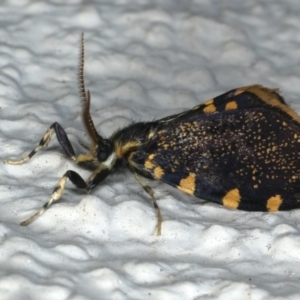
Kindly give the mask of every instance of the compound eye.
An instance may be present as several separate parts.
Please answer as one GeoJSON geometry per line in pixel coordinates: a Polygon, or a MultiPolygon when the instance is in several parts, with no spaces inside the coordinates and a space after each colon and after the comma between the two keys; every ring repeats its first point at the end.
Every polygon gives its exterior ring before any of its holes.
{"type": "Polygon", "coordinates": [[[97,157],[99,161],[104,161],[108,158],[109,154],[107,151],[100,151],[97,153],[97,157]]]}
{"type": "Polygon", "coordinates": [[[96,154],[97,158],[100,162],[106,161],[108,157],[109,157],[112,152],[112,144],[105,140],[102,140],[100,144],[98,145],[98,149],[96,154]]]}

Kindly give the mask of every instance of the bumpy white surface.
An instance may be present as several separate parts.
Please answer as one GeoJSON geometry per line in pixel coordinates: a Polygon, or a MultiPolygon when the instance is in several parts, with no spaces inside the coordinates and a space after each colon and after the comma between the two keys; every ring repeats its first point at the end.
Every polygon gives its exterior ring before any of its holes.
{"type": "MultiPolygon", "coordinates": [[[[50,124],[57,121],[64,127],[77,150],[77,140],[85,138],[81,120],[76,78],[80,34],[84,31],[86,40],[86,83],[92,94],[92,111],[97,128],[106,136],[133,120],[150,120],[187,109],[232,88],[257,83],[280,88],[289,103],[300,112],[300,8],[298,0],[216,1],[125,0],[99,1],[65,1],[3,0],[0,7],[0,109],[1,123],[0,144],[1,158],[16,158],[25,155],[35,147],[50,124]]],[[[86,178],[89,173],[67,160],[54,137],[47,151],[42,151],[26,164],[19,166],[1,165],[0,206],[0,299],[73,299],[231,299],[300,299],[300,211],[269,213],[233,211],[213,204],[195,204],[195,199],[159,183],[152,183],[164,219],[161,238],[154,235],[156,219],[151,201],[131,175],[125,172],[112,175],[91,194],[80,193],[69,183],[61,201],[50,208],[43,216],[26,228],[19,226],[19,222],[27,218],[45,202],[59,179],[67,169],[76,170],[86,178]]]]}

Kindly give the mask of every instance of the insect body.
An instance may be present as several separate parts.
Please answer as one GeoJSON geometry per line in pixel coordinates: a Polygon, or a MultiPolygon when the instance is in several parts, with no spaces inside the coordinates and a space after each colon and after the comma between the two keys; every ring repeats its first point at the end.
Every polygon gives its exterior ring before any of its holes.
{"type": "Polygon", "coordinates": [[[255,85],[234,89],[188,111],[151,122],[134,123],[116,132],[109,138],[104,138],[96,131],[89,111],[90,105],[90,93],[85,91],[83,67],[84,67],[84,45],[82,36],[81,59],[79,71],[80,94],[83,102],[83,122],[93,143],[88,154],[76,155],[64,129],[56,122],[50,126],[37,147],[25,158],[18,161],[6,160],[6,164],[21,164],[30,159],[36,152],[49,143],[51,135],[55,132],[59,142],[67,155],[77,164],[92,167],[94,171],[86,181],[76,172],[68,170],[59,181],[46,204],[35,214],[20,225],[27,225],[44,212],[46,208],[61,198],[67,179],[80,189],[91,190],[108,176],[112,170],[125,165],[133,174],[137,180],[151,197],[157,216],[157,234],[161,233],[162,218],[151,187],[146,184],[145,177],[162,181],[188,194],[232,208],[253,211],[272,211],[293,209],[300,207],[300,132],[300,118],[285,102],[277,90],[255,85]]]}

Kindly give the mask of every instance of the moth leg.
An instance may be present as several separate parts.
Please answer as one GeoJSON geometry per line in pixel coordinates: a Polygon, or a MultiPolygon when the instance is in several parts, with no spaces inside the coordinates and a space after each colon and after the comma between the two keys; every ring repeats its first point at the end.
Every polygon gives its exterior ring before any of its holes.
{"type": "Polygon", "coordinates": [[[19,160],[4,160],[3,162],[6,164],[11,164],[13,165],[22,164],[26,162],[32,157],[41,149],[44,147],[47,147],[51,139],[53,132],[55,131],[58,140],[63,149],[68,156],[75,162],[76,158],[75,153],[71,144],[64,129],[63,129],[59,123],[55,122],[48,129],[41,140],[38,146],[33,150],[29,153],[29,155],[19,160]]]}
{"type": "Polygon", "coordinates": [[[65,187],[65,185],[68,179],[78,188],[83,189],[87,189],[87,185],[86,183],[79,174],[74,171],[70,170],[68,170],[59,181],[53,191],[47,202],[33,215],[31,217],[20,223],[20,225],[25,226],[26,226],[35,220],[41,215],[42,215],[47,208],[52,204],[61,198],[63,192],[65,187]]]}
{"type": "Polygon", "coordinates": [[[157,234],[158,236],[161,235],[162,218],[160,210],[154,195],[153,189],[148,185],[145,179],[135,172],[133,171],[134,176],[146,192],[147,193],[149,194],[152,200],[153,205],[156,213],[157,219],[157,224],[156,226],[157,230],[157,234]]]}
{"type": "Polygon", "coordinates": [[[33,215],[31,217],[20,223],[20,225],[25,226],[36,220],[39,216],[43,214],[46,209],[55,202],[59,200],[61,197],[65,188],[65,185],[68,179],[79,189],[84,189],[88,191],[92,190],[96,185],[107,177],[111,170],[101,166],[93,172],[86,182],[79,174],[72,170],[68,170],[59,181],[53,191],[47,202],[33,215]]]}

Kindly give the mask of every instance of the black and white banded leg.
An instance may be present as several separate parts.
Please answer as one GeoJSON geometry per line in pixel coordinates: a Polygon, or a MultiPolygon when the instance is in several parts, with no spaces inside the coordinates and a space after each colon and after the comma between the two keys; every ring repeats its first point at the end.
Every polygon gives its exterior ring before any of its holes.
{"type": "Polygon", "coordinates": [[[68,179],[78,188],[83,189],[87,189],[87,186],[85,182],[79,174],[74,171],[70,170],[68,170],[59,181],[53,191],[50,197],[46,203],[33,215],[31,217],[20,223],[20,225],[25,226],[26,226],[35,220],[41,215],[44,213],[44,212],[51,204],[60,199],[64,190],[65,185],[68,179]]]}
{"type": "Polygon", "coordinates": [[[41,149],[44,147],[47,147],[51,139],[53,132],[55,132],[58,140],[63,149],[68,156],[74,161],[76,161],[76,158],[75,153],[71,144],[64,129],[63,129],[59,123],[55,122],[49,128],[44,135],[39,144],[36,148],[29,153],[29,155],[19,160],[4,160],[3,162],[6,164],[16,165],[25,163],[26,162],[32,157],[41,149]]]}
{"type": "Polygon", "coordinates": [[[31,217],[20,223],[20,225],[25,226],[36,220],[39,216],[43,214],[46,209],[52,204],[60,199],[64,191],[66,183],[68,179],[79,189],[84,189],[87,191],[91,191],[95,186],[106,178],[110,174],[110,169],[102,166],[95,170],[86,182],[76,171],[68,170],[58,182],[47,202],[33,215],[31,217]]]}

